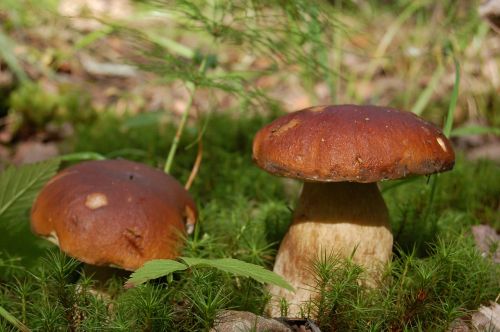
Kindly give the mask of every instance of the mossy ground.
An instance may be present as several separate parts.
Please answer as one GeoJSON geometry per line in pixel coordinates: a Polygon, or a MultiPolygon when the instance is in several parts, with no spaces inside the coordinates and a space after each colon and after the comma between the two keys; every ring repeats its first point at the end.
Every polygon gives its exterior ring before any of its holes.
{"type": "MultiPolygon", "coordinates": [[[[383,192],[390,211],[395,239],[394,257],[379,288],[366,289],[358,285],[363,276],[362,270],[350,263],[333,257],[320,257],[315,267],[319,300],[310,306],[319,312],[319,325],[325,330],[445,330],[455,318],[468,316],[479,305],[495,298],[499,294],[500,268],[478,252],[470,235],[470,226],[485,222],[498,227],[500,222],[498,208],[500,193],[499,168],[491,162],[470,163],[459,156],[454,170],[439,176],[434,202],[428,211],[430,187],[425,177],[394,187],[394,182],[382,183],[383,192]]],[[[268,297],[264,286],[254,281],[235,277],[209,269],[199,269],[178,273],[170,280],[157,280],[134,289],[124,290],[120,276],[110,280],[107,286],[111,299],[92,295],[92,276],[85,275],[82,265],[53,249],[44,249],[43,257],[30,266],[2,257],[0,305],[31,328],[44,331],[65,330],[191,331],[210,329],[218,309],[248,310],[262,315],[268,297]]],[[[198,203],[200,218],[195,234],[188,239],[184,255],[209,258],[232,257],[272,268],[273,257],[291,219],[293,207],[300,185],[285,182],[258,169],[251,161],[251,144],[254,133],[270,118],[259,116],[244,116],[237,119],[227,114],[210,116],[205,134],[203,164],[191,190],[198,203]]],[[[127,157],[157,166],[161,164],[175,127],[155,124],[124,130],[124,118],[102,117],[91,126],[80,126],[74,150],[92,150],[115,157],[127,157]]],[[[185,149],[197,137],[188,130],[175,165],[175,174],[181,181],[186,179],[196,149],[185,149]]],[[[14,330],[6,322],[2,321],[1,329],[14,330]]]]}

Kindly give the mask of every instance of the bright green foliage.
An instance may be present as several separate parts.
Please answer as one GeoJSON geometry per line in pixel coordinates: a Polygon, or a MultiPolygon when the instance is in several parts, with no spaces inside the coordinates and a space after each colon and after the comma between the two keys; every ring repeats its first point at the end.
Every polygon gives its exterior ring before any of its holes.
{"type": "Polygon", "coordinates": [[[283,278],[276,274],[265,269],[261,266],[244,262],[240,260],[230,258],[210,259],[187,257],[180,257],[184,264],[171,260],[153,260],[148,262],[142,267],[134,272],[131,276],[126,285],[134,286],[145,282],[149,280],[154,279],[171,274],[171,273],[184,270],[188,268],[198,267],[202,266],[215,268],[232,274],[236,276],[248,277],[260,282],[276,285],[290,290],[294,290],[283,278]]]}
{"type": "Polygon", "coordinates": [[[54,176],[58,169],[59,165],[59,160],[52,160],[42,163],[25,165],[18,168],[11,167],[0,174],[0,227],[20,227],[28,218],[27,211],[29,210],[36,195],[41,188],[50,178],[54,176]]]}
{"type": "Polygon", "coordinates": [[[60,162],[59,160],[51,160],[41,163],[24,165],[16,168],[12,166],[8,168],[0,174],[0,242],[2,245],[2,250],[0,253],[0,276],[7,271],[17,270],[17,266],[12,266],[13,259],[20,256],[25,260],[24,264],[34,260],[40,254],[42,249],[45,245],[45,241],[38,241],[35,236],[31,233],[29,223],[29,215],[32,204],[38,192],[45,183],[57,172],[60,162]],[[6,262],[5,269],[1,269],[4,257],[6,262]]]}
{"type": "Polygon", "coordinates": [[[135,271],[132,274],[129,280],[127,281],[126,286],[133,287],[137,285],[141,284],[149,280],[159,278],[170,274],[174,272],[181,271],[187,269],[188,267],[187,265],[173,260],[161,259],[157,259],[146,262],[143,267],[135,271]]]}
{"type": "Polygon", "coordinates": [[[261,266],[244,262],[242,261],[230,258],[214,259],[209,259],[186,257],[181,258],[189,267],[200,266],[204,266],[213,267],[226,272],[239,276],[248,277],[260,282],[276,285],[293,291],[293,288],[280,276],[270,271],[266,270],[261,266]]]}

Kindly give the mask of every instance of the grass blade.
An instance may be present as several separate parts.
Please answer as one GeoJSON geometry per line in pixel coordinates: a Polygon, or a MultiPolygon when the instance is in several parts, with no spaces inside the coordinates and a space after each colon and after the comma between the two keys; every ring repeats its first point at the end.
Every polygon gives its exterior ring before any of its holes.
{"type": "Polygon", "coordinates": [[[443,75],[444,75],[445,71],[443,66],[439,66],[427,86],[424,90],[420,95],[412,109],[411,112],[415,114],[420,116],[425,108],[428,104],[434,92],[436,87],[443,75]]]}
{"type": "Polygon", "coordinates": [[[391,183],[384,182],[381,185],[381,192],[384,193],[401,186],[419,180],[421,180],[421,178],[417,176],[413,176],[413,177],[404,178],[399,180],[391,181],[389,182],[391,183]]]}
{"type": "Polygon", "coordinates": [[[23,332],[30,332],[31,330],[27,327],[20,321],[6,310],[4,308],[0,306],[0,317],[2,317],[10,323],[20,331],[23,332]]]}
{"type": "Polygon", "coordinates": [[[376,71],[380,63],[380,61],[386,54],[387,50],[398,33],[402,31],[401,28],[406,21],[418,10],[427,4],[430,1],[424,0],[419,1],[414,1],[410,2],[408,6],[403,10],[390,26],[386,29],[385,33],[381,39],[373,55],[373,59],[370,64],[366,72],[368,73],[364,76],[364,81],[368,81],[372,78],[376,71]]]}
{"type": "MultiPolygon", "coordinates": [[[[195,92],[197,87],[194,82],[187,82],[187,86],[189,91],[189,97],[188,102],[184,110],[170,149],[166,160],[164,168],[164,172],[168,174],[170,173],[175,154],[182,134],[188,118],[189,112],[192,106],[195,92]]],[[[206,67],[206,59],[205,57],[200,65],[199,72],[201,73],[205,73],[206,67]]]]}
{"type": "Polygon", "coordinates": [[[448,113],[446,118],[444,127],[443,131],[446,136],[449,137],[451,133],[453,124],[454,114],[458,100],[460,81],[460,65],[458,61],[454,55],[453,59],[455,66],[455,80],[449,106],[448,113]]]}
{"type": "Polygon", "coordinates": [[[63,161],[72,161],[91,160],[104,160],[107,158],[106,157],[98,153],[92,152],[77,152],[75,153],[67,154],[57,157],[58,160],[63,161]]]}
{"type": "Polygon", "coordinates": [[[14,53],[12,52],[13,48],[13,44],[9,38],[0,27],[0,58],[3,58],[5,62],[12,71],[16,76],[19,81],[28,81],[29,79],[19,63],[14,53]]]}
{"type": "MultiPolygon", "coordinates": [[[[454,117],[454,114],[458,100],[460,80],[460,65],[458,61],[453,54],[453,59],[455,66],[455,80],[448,111],[443,130],[444,136],[450,137],[452,129],[454,117]]],[[[430,178],[431,191],[430,193],[428,206],[427,206],[423,221],[425,226],[426,225],[431,211],[433,207],[437,185],[438,179],[438,174],[433,174],[430,178]]],[[[433,231],[436,227],[437,220],[435,220],[431,227],[433,231]]]]}
{"type": "Polygon", "coordinates": [[[482,126],[464,126],[466,127],[461,127],[453,129],[450,134],[451,137],[456,137],[472,135],[476,135],[493,134],[499,136],[500,136],[500,128],[496,127],[482,126]]]}

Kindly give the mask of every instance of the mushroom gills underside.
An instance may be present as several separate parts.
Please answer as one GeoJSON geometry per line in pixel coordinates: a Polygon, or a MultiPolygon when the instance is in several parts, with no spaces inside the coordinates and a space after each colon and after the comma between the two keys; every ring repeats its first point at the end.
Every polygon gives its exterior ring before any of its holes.
{"type": "Polygon", "coordinates": [[[274,272],[284,277],[295,289],[295,293],[276,286],[269,287],[272,298],[267,310],[274,317],[281,316],[280,303],[283,299],[287,301],[288,307],[286,316],[291,317],[298,317],[302,316],[301,307],[316,296],[315,288],[315,277],[311,263],[322,255],[338,255],[344,258],[353,257],[353,261],[366,269],[366,285],[374,286],[379,278],[384,266],[391,258],[393,241],[387,209],[376,183],[358,183],[344,182],[322,183],[305,182],[294,216],[293,222],[281,244],[275,261],[274,272]]]}

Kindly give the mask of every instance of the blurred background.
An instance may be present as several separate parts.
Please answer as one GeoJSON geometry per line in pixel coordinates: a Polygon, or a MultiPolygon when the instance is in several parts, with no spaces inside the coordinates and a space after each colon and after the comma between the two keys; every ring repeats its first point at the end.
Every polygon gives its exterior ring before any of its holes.
{"type": "Polygon", "coordinates": [[[39,0],[1,0],[0,8],[0,167],[32,161],[83,148],[75,140],[76,127],[95,125],[95,121],[110,114],[129,119],[126,126],[140,126],[150,123],[175,123],[190,103],[190,83],[196,86],[189,118],[193,123],[201,113],[228,112],[234,115],[291,111],[318,104],[354,103],[388,105],[414,112],[442,126],[454,88],[457,61],[460,66],[459,98],[454,117],[454,142],[470,159],[487,158],[500,160],[498,137],[500,124],[500,38],[490,23],[495,21],[494,10],[476,1],[447,0],[349,1],[223,1],[39,0]]]}

